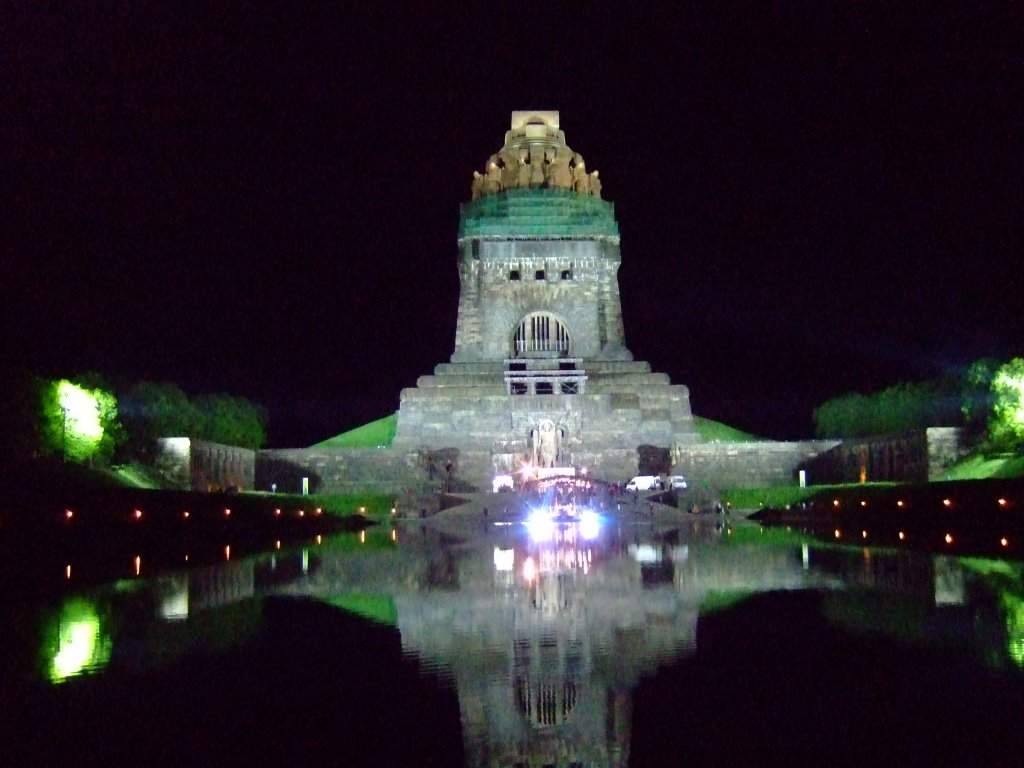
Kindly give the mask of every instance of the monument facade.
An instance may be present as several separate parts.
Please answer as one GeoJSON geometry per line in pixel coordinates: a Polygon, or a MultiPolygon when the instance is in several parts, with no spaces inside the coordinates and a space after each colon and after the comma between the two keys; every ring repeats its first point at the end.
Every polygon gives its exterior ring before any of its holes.
{"type": "Polygon", "coordinates": [[[461,206],[458,239],[460,294],[452,359],[402,392],[394,450],[446,453],[463,481],[485,488],[491,474],[517,471],[523,465],[584,467],[602,477],[621,478],[636,472],[638,447],[645,444],[663,447],[698,443],[687,390],[633,357],[626,345],[619,293],[620,238],[613,205],[602,198],[602,183],[597,171],[589,171],[582,155],[568,148],[555,111],[515,111],[503,145],[472,178],[469,201],[461,206]]]}

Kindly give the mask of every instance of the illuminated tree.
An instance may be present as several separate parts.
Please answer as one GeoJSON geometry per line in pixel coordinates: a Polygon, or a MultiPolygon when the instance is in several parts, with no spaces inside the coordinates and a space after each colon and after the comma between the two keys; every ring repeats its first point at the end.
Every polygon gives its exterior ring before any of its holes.
{"type": "Polygon", "coordinates": [[[910,430],[938,426],[954,426],[960,423],[961,417],[957,408],[960,383],[956,377],[943,377],[938,379],[915,383],[901,383],[872,394],[853,393],[834,398],[820,405],[814,412],[817,436],[824,438],[845,438],[892,434],[910,430]]]}
{"type": "Polygon", "coordinates": [[[1014,358],[997,369],[992,379],[991,389],[992,399],[992,411],[989,423],[989,438],[994,448],[1005,450],[1020,449],[1024,444],[1024,358],[1014,358]]]}
{"type": "Polygon", "coordinates": [[[117,420],[117,401],[113,394],[102,389],[90,389],[65,379],[50,382],[44,387],[42,395],[42,431],[44,452],[62,457],[65,461],[80,462],[97,459],[106,460],[113,454],[119,426],[117,420]]]}

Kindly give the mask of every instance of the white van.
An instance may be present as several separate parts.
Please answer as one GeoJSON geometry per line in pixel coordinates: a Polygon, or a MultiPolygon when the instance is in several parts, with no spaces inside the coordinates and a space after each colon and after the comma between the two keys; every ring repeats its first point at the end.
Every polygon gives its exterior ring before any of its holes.
{"type": "Polygon", "coordinates": [[[635,476],[627,483],[625,487],[627,491],[649,491],[661,488],[661,481],[659,476],[645,475],[643,476],[635,476]]]}

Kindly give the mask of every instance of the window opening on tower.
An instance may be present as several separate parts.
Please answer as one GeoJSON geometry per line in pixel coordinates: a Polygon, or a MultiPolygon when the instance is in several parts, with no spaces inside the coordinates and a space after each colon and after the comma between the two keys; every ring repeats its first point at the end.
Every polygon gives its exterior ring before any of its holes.
{"type": "Polygon", "coordinates": [[[547,313],[533,313],[523,319],[516,331],[513,343],[514,356],[564,357],[569,354],[570,337],[567,329],[558,319],[547,313]]]}

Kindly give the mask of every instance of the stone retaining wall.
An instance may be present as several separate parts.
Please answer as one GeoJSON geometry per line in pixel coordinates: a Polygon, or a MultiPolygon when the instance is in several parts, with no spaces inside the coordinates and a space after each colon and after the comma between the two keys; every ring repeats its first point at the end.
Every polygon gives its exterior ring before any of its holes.
{"type": "MultiPolygon", "coordinates": [[[[425,464],[416,452],[401,452],[386,448],[328,448],[261,450],[256,463],[256,488],[267,492],[275,483],[277,492],[298,493],[302,492],[302,478],[309,478],[309,493],[345,493],[366,492],[400,494],[410,486],[417,485],[429,479],[431,466],[425,464]]],[[[442,467],[433,467],[435,474],[444,471],[442,467]]]]}
{"type": "Polygon", "coordinates": [[[911,430],[903,433],[847,440],[808,461],[805,467],[809,476],[809,482],[821,483],[876,482],[925,482],[938,479],[947,468],[961,457],[959,430],[955,428],[930,428],[922,430],[911,430]]]}
{"type": "MultiPolygon", "coordinates": [[[[239,489],[301,493],[303,478],[308,478],[310,493],[342,493],[371,492],[407,496],[428,488],[459,490],[487,489],[496,470],[493,450],[406,450],[390,448],[279,449],[257,451],[181,438],[163,439],[158,468],[183,486],[199,490],[214,490],[234,486],[239,489]]],[[[779,442],[676,444],[672,450],[672,473],[685,475],[694,487],[767,487],[796,484],[799,469],[806,470],[808,484],[851,482],[866,481],[921,481],[935,479],[960,456],[958,429],[934,428],[904,434],[841,443],[834,440],[779,442]]],[[[636,448],[574,454],[575,463],[601,479],[623,482],[639,472],[636,448]]]]}
{"type": "Polygon", "coordinates": [[[706,486],[741,488],[796,485],[798,469],[811,458],[836,446],[838,441],[762,442],[743,443],[708,443],[692,445],[676,445],[673,450],[673,473],[685,475],[693,487],[706,486]]]}
{"type": "Polygon", "coordinates": [[[172,437],[158,439],[155,467],[165,478],[179,487],[199,491],[212,491],[233,488],[240,491],[255,489],[255,478],[256,452],[250,449],[183,437],[172,437]]]}

